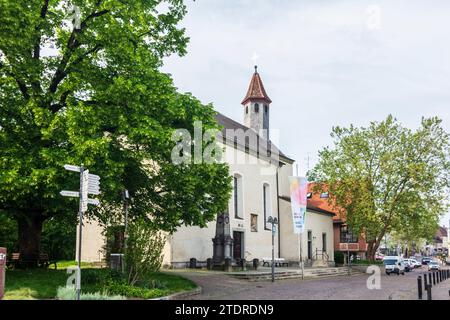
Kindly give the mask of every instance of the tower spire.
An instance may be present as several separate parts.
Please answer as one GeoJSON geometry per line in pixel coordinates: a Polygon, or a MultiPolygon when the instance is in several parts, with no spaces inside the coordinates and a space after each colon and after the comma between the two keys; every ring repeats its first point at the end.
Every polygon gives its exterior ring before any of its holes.
{"type": "Polygon", "coordinates": [[[260,76],[257,70],[258,67],[255,64],[255,72],[252,77],[247,93],[244,99],[241,103],[243,105],[252,100],[258,100],[261,102],[269,103],[269,105],[272,101],[268,96],[266,92],[260,76]]]}

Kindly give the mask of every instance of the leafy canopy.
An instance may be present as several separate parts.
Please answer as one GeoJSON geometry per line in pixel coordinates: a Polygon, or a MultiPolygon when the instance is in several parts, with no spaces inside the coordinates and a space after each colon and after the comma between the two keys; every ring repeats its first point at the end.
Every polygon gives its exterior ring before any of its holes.
{"type": "Polygon", "coordinates": [[[317,190],[329,190],[331,204],[342,211],[352,229],[357,233],[364,232],[367,239],[376,250],[385,233],[392,231],[414,239],[432,237],[437,228],[439,218],[448,208],[450,180],[450,157],[449,136],[440,125],[442,121],[436,118],[422,119],[421,126],[415,131],[405,128],[391,116],[380,122],[372,122],[368,128],[359,128],[352,126],[348,128],[333,127],[334,146],[325,148],[319,154],[320,159],[317,165],[309,174],[309,178],[319,182],[317,190]]]}
{"type": "Polygon", "coordinates": [[[172,231],[182,224],[203,225],[226,207],[230,190],[227,166],[218,164],[172,165],[170,157],[174,144],[170,139],[174,128],[185,128],[192,131],[194,120],[202,121],[205,129],[217,128],[212,105],[205,106],[189,94],[181,94],[176,91],[170,76],[159,71],[164,57],[173,54],[185,55],[188,40],[183,29],[177,26],[187,11],[182,0],[72,0],[34,0],[18,1],[0,0],[0,129],[0,213],[20,218],[36,216],[46,219],[56,214],[76,215],[77,206],[75,201],[59,196],[61,190],[77,190],[78,180],[77,174],[63,170],[63,164],[82,164],[93,173],[100,175],[103,209],[90,211],[104,221],[108,220],[120,205],[122,189],[128,188],[133,199],[129,217],[151,214],[151,223],[161,229],[172,231]],[[73,5],[77,6],[80,14],[72,25],[73,5]]]}

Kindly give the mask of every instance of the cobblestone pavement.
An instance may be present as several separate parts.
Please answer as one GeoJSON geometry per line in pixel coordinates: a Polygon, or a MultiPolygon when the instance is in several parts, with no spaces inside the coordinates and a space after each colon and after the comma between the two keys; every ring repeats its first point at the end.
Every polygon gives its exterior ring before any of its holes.
{"type": "MultiPolygon", "coordinates": [[[[428,272],[423,268],[407,273],[403,276],[381,274],[381,289],[368,290],[367,286],[368,274],[362,274],[350,276],[342,276],[314,279],[295,279],[277,280],[273,283],[269,281],[254,282],[236,279],[219,272],[182,270],[174,272],[190,279],[202,287],[202,294],[189,298],[197,300],[233,300],[249,299],[254,300],[271,300],[275,299],[286,300],[322,300],[326,299],[333,300],[417,300],[417,277],[428,272]]],[[[448,291],[450,287],[450,279],[433,287],[433,300],[449,300],[448,291]]],[[[426,292],[423,297],[426,299],[426,292]]]]}

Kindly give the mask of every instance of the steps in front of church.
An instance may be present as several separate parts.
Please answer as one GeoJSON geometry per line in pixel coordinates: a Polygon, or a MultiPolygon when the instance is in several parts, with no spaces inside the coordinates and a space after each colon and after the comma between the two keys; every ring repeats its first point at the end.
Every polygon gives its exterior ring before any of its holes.
{"type": "MultiPolygon", "coordinates": [[[[335,267],[331,268],[306,268],[304,272],[304,278],[306,279],[322,277],[345,276],[348,276],[348,269],[345,267],[335,267]]],[[[271,279],[272,275],[270,271],[250,271],[248,272],[239,272],[229,273],[229,275],[239,279],[242,279],[252,281],[266,281],[271,279]]],[[[274,278],[278,280],[285,279],[302,278],[301,270],[297,269],[289,270],[285,269],[283,270],[276,270],[275,273],[274,278]]],[[[361,274],[361,272],[356,270],[352,270],[351,275],[361,274]]]]}

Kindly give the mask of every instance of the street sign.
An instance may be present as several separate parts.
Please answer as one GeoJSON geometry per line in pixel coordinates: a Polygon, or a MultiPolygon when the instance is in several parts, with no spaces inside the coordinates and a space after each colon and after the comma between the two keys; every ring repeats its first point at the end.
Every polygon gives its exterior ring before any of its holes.
{"type": "Polygon", "coordinates": [[[81,201],[81,211],[86,213],[87,209],[88,190],[89,186],[89,170],[85,169],[87,170],[83,170],[82,174],[81,179],[80,187],[82,196],[81,201]]]}
{"type": "Polygon", "coordinates": [[[59,193],[63,196],[70,197],[79,197],[79,192],[73,191],[66,191],[64,190],[59,193]]]}
{"type": "Polygon", "coordinates": [[[89,181],[99,181],[100,179],[101,178],[97,175],[91,174],[89,174],[89,181]]]}
{"type": "MultiPolygon", "coordinates": [[[[93,194],[97,195],[100,194],[100,177],[97,175],[89,174],[89,170],[85,169],[82,167],[67,164],[63,166],[67,170],[81,173],[80,174],[80,187],[79,192],[75,191],[66,191],[64,190],[59,193],[63,196],[72,197],[79,197],[79,226],[77,255],[78,269],[76,283],[77,300],[80,300],[81,284],[81,271],[80,267],[81,263],[81,247],[82,235],[83,217],[83,213],[87,211],[88,207],[88,204],[95,205],[99,205],[100,203],[98,199],[88,199],[89,194],[93,194]]],[[[0,295],[1,297],[1,290],[0,295]]],[[[1,280],[0,283],[1,286],[1,280]]]]}
{"type": "Polygon", "coordinates": [[[65,166],[64,164],[64,168],[69,171],[80,172],[81,168],[81,167],[73,165],[66,164],[65,166]]]}
{"type": "Polygon", "coordinates": [[[99,200],[97,199],[89,199],[87,200],[88,204],[96,205],[96,206],[100,204],[99,200]]]}

